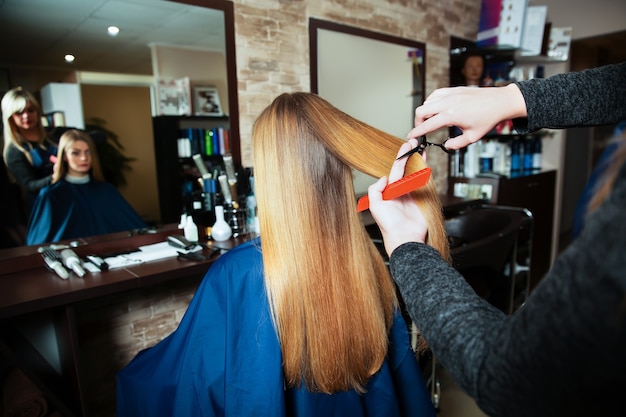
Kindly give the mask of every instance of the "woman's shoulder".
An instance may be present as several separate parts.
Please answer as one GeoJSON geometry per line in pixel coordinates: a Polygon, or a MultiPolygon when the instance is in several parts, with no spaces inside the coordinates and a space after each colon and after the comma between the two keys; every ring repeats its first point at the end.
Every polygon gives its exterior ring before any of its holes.
{"type": "MultiPolygon", "coordinates": [[[[261,248],[260,239],[258,237],[238,245],[233,248],[228,250],[222,249],[223,253],[216,262],[222,262],[236,264],[245,259],[247,263],[261,262],[261,248]]],[[[220,248],[217,244],[215,247],[220,248]]]]}
{"type": "Polygon", "coordinates": [[[13,143],[11,142],[6,145],[6,147],[5,154],[7,159],[7,163],[9,163],[11,159],[24,158],[23,152],[13,143]]]}
{"type": "MultiPolygon", "coordinates": [[[[239,277],[253,275],[257,275],[263,271],[260,238],[255,239],[245,242],[231,249],[222,249],[222,253],[212,266],[211,269],[226,272],[231,276],[237,276],[239,277]]],[[[217,245],[214,248],[219,249],[217,245]]]]}
{"type": "Polygon", "coordinates": [[[65,193],[72,192],[73,188],[73,184],[68,182],[63,179],[61,179],[56,182],[49,184],[41,188],[39,192],[40,198],[53,196],[57,196],[62,194],[65,195],[65,193]]]}

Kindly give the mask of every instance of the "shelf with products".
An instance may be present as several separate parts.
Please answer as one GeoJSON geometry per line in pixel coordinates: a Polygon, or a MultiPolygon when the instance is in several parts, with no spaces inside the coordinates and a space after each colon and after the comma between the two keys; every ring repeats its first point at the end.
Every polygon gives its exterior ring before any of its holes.
{"type": "Polygon", "coordinates": [[[518,176],[520,172],[539,172],[544,168],[542,159],[544,138],[550,136],[549,131],[540,131],[529,134],[505,133],[497,133],[495,129],[481,140],[451,154],[449,158],[449,176],[454,177],[499,176],[518,176]]]}
{"type": "Polygon", "coordinates": [[[226,187],[237,204],[233,204],[233,216],[241,214],[237,206],[241,206],[250,191],[249,179],[250,171],[241,168],[239,155],[231,147],[229,117],[191,116],[159,116],[153,118],[154,142],[161,222],[165,224],[178,222],[182,213],[191,214],[200,227],[210,226],[214,221],[214,205],[225,204],[224,193],[219,181],[219,176],[226,176],[228,180],[226,187]],[[200,155],[202,165],[208,175],[203,176],[193,155],[200,155]]]}

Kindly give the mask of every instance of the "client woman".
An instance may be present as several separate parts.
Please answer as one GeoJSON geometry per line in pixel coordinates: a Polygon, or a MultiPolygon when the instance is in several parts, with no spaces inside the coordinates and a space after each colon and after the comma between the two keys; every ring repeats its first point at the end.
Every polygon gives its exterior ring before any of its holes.
{"type": "MultiPolygon", "coordinates": [[[[152,348],[143,351],[117,376],[117,417],[138,416],[434,416],[434,410],[411,346],[392,280],[382,258],[369,237],[357,212],[351,167],[376,177],[387,174],[402,141],[344,114],[319,97],[309,93],[282,94],[260,115],[253,128],[255,181],[261,237],[241,245],[221,256],[210,268],[176,331],[152,348]]],[[[413,193],[428,220],[430,242],[447,258],[447,246],[437,192],[432,183],[413,193]]],[[[407,173],[425,167],[422,158],[410,158],[407,173]]]]}
{"type": "Polygon", "coordinates": [[[113,185],[104,181],[94,143],[86,132],[72,129],[63,133],[59,142],[57,168],[53,175],[52,184],[41,190],[34,204],[28,224],[26,244],[31,245],[142,228],[146,227],[144,222],[113,185]]]}

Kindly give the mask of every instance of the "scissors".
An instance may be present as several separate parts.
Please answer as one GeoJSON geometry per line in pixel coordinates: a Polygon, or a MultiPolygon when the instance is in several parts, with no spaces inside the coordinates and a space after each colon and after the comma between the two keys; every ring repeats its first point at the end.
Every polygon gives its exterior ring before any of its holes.
{"type": "Polygon", "coordinates": [[[402,155],[395,160],[398,160],[407,157],[417,152],[422,155],[425,148],[429,146],[436,146],[440,148],[447,153],[453,153],[454,151],[446,148],[443,144],[439,144],[428,142],[425,135],[418,139],[418,145],[414,148],[402,155]]]}

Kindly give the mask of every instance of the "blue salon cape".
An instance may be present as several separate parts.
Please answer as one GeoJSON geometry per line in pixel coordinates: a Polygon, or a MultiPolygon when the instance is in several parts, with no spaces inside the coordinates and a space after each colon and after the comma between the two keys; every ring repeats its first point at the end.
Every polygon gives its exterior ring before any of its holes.
{"type": "Polygon", "coordinates": [[[354,417],[435,416],[435,411],[410,345],[406,325],[400,314],[396,315],[391,331],[388,357],[380,369],[368,382],[365,395],[352,390],[331,395],[310,392],[304,389],[285,388],[280,345],[271,320],[263,279],[263,269],[259,239],[235,247],[216,261],[206,274],[177,330],[155,346],[141,352],[117,375],[117,417],[202,416],[307,416],[314,417],[347,416],[354,417]]]}
{"type": "Polygon", "coordinates": [[[43,188],[39,193],[32,208],[27,230],[26,245],[32,245],[77,238],[145,228],[146,224],[111,183],[92,180],[84,184],[69,183],[65,180],[61,180],[43,188]]]}

